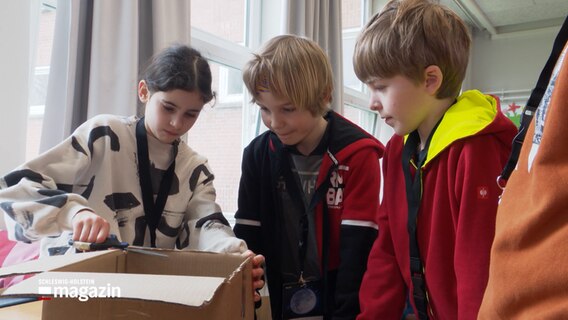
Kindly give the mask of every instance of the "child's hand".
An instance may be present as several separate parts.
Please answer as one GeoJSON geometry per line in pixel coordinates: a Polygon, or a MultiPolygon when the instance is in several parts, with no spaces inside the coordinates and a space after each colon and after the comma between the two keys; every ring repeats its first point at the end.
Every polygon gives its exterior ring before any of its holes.
{"type": "Polygon", "coordinates": [[[105,241],[109,234],[110,224],[106,220],[89,210],[82,210],[75,215],[72,220],[73,232],[73,241],[93,242],[100,243],[105,241]]]}
{"type": "Polygon", "coordinates": [[[264,256],[260,255],[256,255],[250,250],[246,250],[242,255],[246,257],[252,257],[252,261],[253,267],[252,271],[253,285],[254,301],[256,302],[261,300],[261,296],[257,291],[263,288],[265,283],[263,279],[264,271],[263,267],[265,260],[264,256]]]}

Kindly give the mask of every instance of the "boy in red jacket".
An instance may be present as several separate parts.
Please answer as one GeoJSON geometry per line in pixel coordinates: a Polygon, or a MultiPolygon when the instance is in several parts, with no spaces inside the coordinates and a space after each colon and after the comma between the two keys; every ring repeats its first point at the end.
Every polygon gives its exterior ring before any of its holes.
{"type": "Polygon", "coordinates": [[[495,181],[507,159],[516,127],[501,113],[498,99],[475,90],[459,94],[469,58],[470,37],[463,21],[452,11],[432,1],[420,0],[392,0],[367,25],[357,41],[354,56],[355,72],[371,91],[371,110],[377,111],[387,124],[394,128],[395,134],[387,145],[383,162],[384,193],[379,216],[379,235],[370,253],[367,270],[360,291],[361,313],[357,319],[400,319],[407,294],[419,319],[476,319],[487,281],[490,249],[494,234],[495,218],[500,190],[495,181]]]}
{"type": "Polygon", "coordinates": [[[271,306],[272,319],[354,319],[359,312],[358,291],[365,269],[368,254],[377,234],[376,213],[379,205],[380,173],[379,160],[383,152],[383,145],[368,133],[330,109],[333,84],[331,65],[326,54],[314,41],[294,35],[282,35],[269,40],[263,47],[243,68],[243,80],[254,101],[259,107],[263,122],[269,130],[254,139],[244,150],[234,233],[246,242],[250,249],[266,256],[266,273],[271,306]]]}

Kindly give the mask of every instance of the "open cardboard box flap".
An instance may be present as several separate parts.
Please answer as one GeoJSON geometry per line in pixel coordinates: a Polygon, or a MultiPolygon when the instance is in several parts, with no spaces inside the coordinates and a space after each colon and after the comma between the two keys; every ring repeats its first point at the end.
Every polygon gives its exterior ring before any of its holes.
{"type": "Polygon", "coordinates": [[[5,290],[2,295],[27,295],[52,296],[64,291],[55,291],[53,287],[67,287],[66,293],[70,293],[69,288],[83,286],[88,288],[83,294],[87,296],[90,294],[109,297],[114,297],[166,302],[198,307],[210,302],[218,289],[226,278],[214,277],[177,276],[162,275],[149,277],[148,275],[134,274],[99,273],[85,273],[84,275],[73,272],[45,272],[5,290]]]}
{"type": "Polygon", "coordinates": [[[198,319],[252,319],[254,312],[252,297],[251,260],[238,255],[159,249],[137,248],[131,251],[112,250],[84,253],[72,255],[50,257],[0,269],[0,277],[36,273],[34,277],[29,278],[1,292],[3,297],[28,296],[55,297],[44,302],[43,313],[44,319],[55,319],[62,316],[65,320],[65,313],[55,310],[76,310],[83,315],[82,310],[89,309],[89,316],[82,319],[139,318],[141,313],[147,316],[155,315],[159,317],[183,313],[188,317],[198,319]],[[78,287],[87,287],[82,293],[87,299],[80,300],[81,296],[77,296],[78,287]],[[61,298],[61,292],[67,293],[68,298],[61,298]],[[51,313],[46,316],[46,309],[51,313]],[[76,295],[68,297],[69,293],[76,295]]]}

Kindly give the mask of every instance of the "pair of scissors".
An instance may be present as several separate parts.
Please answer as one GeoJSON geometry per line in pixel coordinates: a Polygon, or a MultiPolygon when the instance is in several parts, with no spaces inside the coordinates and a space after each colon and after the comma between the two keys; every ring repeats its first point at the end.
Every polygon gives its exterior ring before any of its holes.
{"type": "Polygon", "coordinates": [[[79,241],[69,240],[69,245],[73,247],[79,251],[90,251],[105,250],[113,248],[125,250],[138,253],[163,257],[168,257],[166,254],[145,250],[129,247],[129,243],[119,241],[115,234],[110,234],[104,242],[100,243],[85,242],[79,241]]]}

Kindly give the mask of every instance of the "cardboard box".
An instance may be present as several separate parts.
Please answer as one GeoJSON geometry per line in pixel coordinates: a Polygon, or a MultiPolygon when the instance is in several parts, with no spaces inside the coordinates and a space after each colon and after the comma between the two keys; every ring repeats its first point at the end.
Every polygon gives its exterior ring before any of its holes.
{"type": "Polygon", "coordinates": [[[254,307],[252,290],[251,261],[238,255],[156,249],[136,248],[136,250],[109,250],[46,258],[0,269],[0,277],[24,274],[36,273],[36,275],[2,291],[2,297],[34,296],[52,298],[43,302],[42,319],[184,319],[254,319],[254,307]]]}

